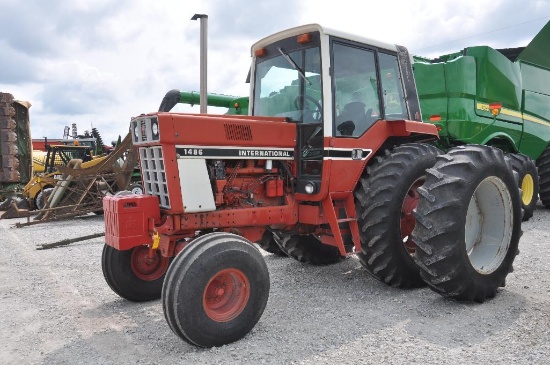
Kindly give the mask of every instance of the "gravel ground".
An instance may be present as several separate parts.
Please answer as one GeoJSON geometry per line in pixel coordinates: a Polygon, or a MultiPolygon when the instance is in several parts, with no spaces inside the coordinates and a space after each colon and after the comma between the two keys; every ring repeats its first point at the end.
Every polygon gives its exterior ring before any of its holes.
{"type": "Polygon", "coordinates": [[[550,364],[550,211],[539,205],[534,217],[523,225],[524,234],[520,242],[520,253],[515,262],[515,271],[508,276],[507,284],[494,299],[481,304],[465,304],[446,299],[428,289],[403,290],[390,288],[370,277],[354,257],[332,266],[318,267],[264,253],[271,277],[270,299],[263,316],[251,333],[236,343],[213,349],[201,349],[188,345],[173,334],[165,322],[160,301],[138,304],[125,301],[113,293],[104,280],[101,268],[102,237],[51,250],[36,250],[36,245],[103,231],[103,217],[96,216],[19,228],[13,226],[24,219],[0,220],[4,253],[0,258],[0,364],[240,364],[278,363],[283,364],[366,364],[370,363],[405,364],[550,364]]]}

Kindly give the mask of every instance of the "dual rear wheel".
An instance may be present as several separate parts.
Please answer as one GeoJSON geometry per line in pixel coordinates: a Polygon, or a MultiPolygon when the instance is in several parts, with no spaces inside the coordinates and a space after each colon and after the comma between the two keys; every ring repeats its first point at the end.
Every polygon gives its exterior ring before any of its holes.
{"type": "Polygon", "coordinates": [[[397,147],[376,158],[368,167],[355,193],[361,234],[361,251],[358,255],[361,262],[370,274],[389,285],[403,288],[418,287],[427,284],[438,293],[455,299],[481,302],[495,295],[498,287],[504,286],[506,277],[512,270],[512,263],[519,252],[518,245],[521,234],[522,212],[520,194],[510,163],[499,149],[485,146],[474,146],[456,147],[443,156],[432,146],[420,144],[411,144],[397,147]]]}

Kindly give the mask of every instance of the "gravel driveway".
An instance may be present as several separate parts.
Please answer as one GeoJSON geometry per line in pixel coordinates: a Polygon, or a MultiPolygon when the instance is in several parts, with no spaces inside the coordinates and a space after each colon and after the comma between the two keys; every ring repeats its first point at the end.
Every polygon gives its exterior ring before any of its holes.
{"type": "Polygon", "coordinates": [[[36,251],[36,245],[96,233],[103,231],[103,217],[94,216],[15,229],[14,224],[25,219],[0,220],[0,233],[3,238],[3,253],[0,258],[0,364],[196,364],[381,364],[550,364],[550,211],[539,206],[532,219],[523,224],[524,234],[520,242],[520,253],[515,262],[515,270],[494,299],[481,304],[465,304],[446,299],[428,289],[403,290],[390,288],[370,277],[354,256],[333,266],[317,267],[264,253],[271,277],[270,299],[263,316],[252,332],[242,340],[219,348],[201,349],[190,346],[173,334],[165,322],[160,301],[138,304],[125,301],[114,294],[104,280],[101,268],[102,237],[54,249],[36,251]]]}

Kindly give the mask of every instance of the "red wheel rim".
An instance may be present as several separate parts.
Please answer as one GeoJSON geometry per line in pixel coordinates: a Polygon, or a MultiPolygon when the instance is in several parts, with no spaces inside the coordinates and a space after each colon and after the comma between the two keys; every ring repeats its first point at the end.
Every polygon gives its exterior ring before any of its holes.
{"type": "Polygon", "coordinates": [[[155,251],[153,257],[150,257],[150,250],[148,246],[139,246],[134,248],[131,257],[131,268],[134,274],[140,279],[146,281],[152,281],[161,277],[166,271],[169,265],[169,259],[161,256],[158,250],[155,251]]]}
{"type": "Polygon", "coordinates": [[[244,309],[249,300],[250,292],[250,285],[247,277],[242,271],[233,268],[229,268],[216,273],[210,280],[206,286],[203,297],[203,307],[208,317],[214,321],[219,322],[227,322],[237,317],[244,309]]]}
{"type": "Polygon", "coordinates": [[[419,199],[418,188],[423,184],[425,179],[423,178],[418,180],[411,186],[406,195],[403,202],[401,213],[400,230],[403,243],[409,254],[413,255],[416,249],[416,245],[412,239],[411,234],[414,229],[415,225],[415,219],[413,215],[413,210],[417,207],[419,199]]]}

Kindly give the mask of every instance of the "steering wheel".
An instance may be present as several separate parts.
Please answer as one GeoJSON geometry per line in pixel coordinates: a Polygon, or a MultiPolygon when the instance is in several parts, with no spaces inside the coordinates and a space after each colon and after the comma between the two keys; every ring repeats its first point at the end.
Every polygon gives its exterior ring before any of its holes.
{"type": "Polygon", "coordinates": [[[305,94],[300,94],[299,96],[298,94],[294,100],[295,109],[300,110],[313,110],[309,108],[309,102],[313,103],[316,108],[312,113],[313,118],[316,122],[321,120],[321,112],[322,108],[318,101],[316,99],[309,95],[305,94]],[[304,98],[307,102],[302,107],[301,103],[304,98]]]}

